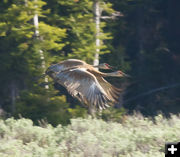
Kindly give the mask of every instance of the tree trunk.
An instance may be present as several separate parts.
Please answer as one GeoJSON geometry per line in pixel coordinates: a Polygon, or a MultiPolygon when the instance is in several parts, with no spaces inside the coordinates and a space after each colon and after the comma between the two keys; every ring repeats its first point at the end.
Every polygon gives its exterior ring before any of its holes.
{"type": "MultiPolygon", "coordinates": [[[[38,40],[39,36],[39,24],[38,19],[38,15],[37,12],[34,16],[33,20],[34,20],[35,31],[35,35],[38,40]]],[[[41,65],[42,70],[43,68],[43,74],[45,74],[46,66],[44,65],[46,65],[44,56],[44,52],[41,50],[39,50],[40,58],[42,60],[41,65]]],[[[48,81],[48,77],[46,75],[44,79],[44,80],[46,84],[45,85],[45,89],[49,89],[48,81]]],[[[36,1],[38,0],[34,0],[36,1]]],[[[37,7],[36,5],[35,7],[37,7]]]]}
{"type": "Polygon", "coordinates": [[[100,9],[99,0],[95,0],[94,5],[94,18],[96,26],[96,37],[95,35],[96,41],[96,53],[95,53],[93,65],[95,66],[99,65],[99,57],[100,47],[99,49],[100,45],[100,41],[99,37],[100,33],[100,21],[101,13],[100,9]]]}
{"type": "Polygon", "coordinates": [[[12,114],[15,113],[16,109],[15,102],[16,104],[16,99],[19,94],[16,82],[14,81],[12,81],[10,85],[10,90],[11,104],[11,112],[12,114]]]}

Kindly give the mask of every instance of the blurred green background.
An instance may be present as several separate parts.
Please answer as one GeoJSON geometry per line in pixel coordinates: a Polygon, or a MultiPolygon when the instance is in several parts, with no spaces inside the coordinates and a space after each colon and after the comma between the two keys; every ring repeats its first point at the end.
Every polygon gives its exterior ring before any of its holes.
{"type": "MultiPolygon", "coordinates": [[[[56,63],[65,59],[72,58],[81,59],[93,65],[94,56],[96,49],[95,40],[96,34],[96,30],[94,18],[94,0],[2,0],[0,3],[0,99],[0,116],[5,117],[23,117],[32,119],[37,124],[42,118],[53,125],[61,124],[65,125],[69,123],[71,118],[87,116],[87,112],[78,101],[73,99],[62,86],[55,84],[50,85],[48,90],[39,85],[44,82],[43,78],[37,81],[37,78],[43,74],[42,61],[45,61],[46,68],[53,63],[56,63]],[[39,23],[38,29],[39,33],[38,36],[34,33],[36,29],[33,22],[35,15],[38,15],[39,23]],[[44,59],[41,58],[40,49],[43,53],[44,59]]],[[[180,113],[180,19],[180,1],[162,0],[99,0],[100,6],[102,10],[102,17],[111,17],[106,19],[101,19],[100,27],[101,31],[100,37],[101,41],[100,52],[100,63],[106,62],[131,75],[132,79],[107,79],[114,85],[124,90],[117,104],[113,107],[101,113],[100,117],[107,121],[109,120],[120,121],[122,116],[126,113],[132,113],[134,110],[139,111],[146,116],[153,116],[160,112],[167,116],[171,113],[180,113]],[[112,15],[118,11],[122,15],[115,18],[112,15]]]]}

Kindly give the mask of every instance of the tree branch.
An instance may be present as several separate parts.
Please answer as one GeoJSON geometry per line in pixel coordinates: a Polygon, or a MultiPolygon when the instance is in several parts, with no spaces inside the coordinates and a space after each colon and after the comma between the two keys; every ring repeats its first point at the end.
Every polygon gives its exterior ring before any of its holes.
{"type": "Polygon", "coordinates": [[[170,85],[157,88],[151,90],[141,94],[135,96],[124,101],[124,103],[126,103],[134,100],[144,96],[149,95],[153,93],[161,91],[166,89],[173,88],[180,86],[180,83],[178,83],[170,85]]]}

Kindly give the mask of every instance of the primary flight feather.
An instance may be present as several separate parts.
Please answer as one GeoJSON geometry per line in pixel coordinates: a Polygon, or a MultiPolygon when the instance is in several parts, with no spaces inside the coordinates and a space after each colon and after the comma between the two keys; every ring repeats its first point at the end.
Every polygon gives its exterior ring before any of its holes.
{"type": "MultiPolygon", "coordinates": [[[[56,82],[60,84],[66,88],[69,93],[70,94],[84,104],[88,105],[89,106],[93,105],[95,108],[100,109],[104,109],[114,102],[116,102],[118,98],[118,96],[121,90],[115,87],[105,80],[103,77],[107,77],[110,76],[115,77],[119,77],[128,76],[121,71],[119,71],[108,73],[103,73],[99,71],[93,66],[83,61],[75,59],[69,59],[53,65],[52,65],[47,69],[46,74],[50,76],[56,82]]],[[[106,63],[103,63],[96,67],[104,69],[109,69],[112,67],[106,63]]]]}

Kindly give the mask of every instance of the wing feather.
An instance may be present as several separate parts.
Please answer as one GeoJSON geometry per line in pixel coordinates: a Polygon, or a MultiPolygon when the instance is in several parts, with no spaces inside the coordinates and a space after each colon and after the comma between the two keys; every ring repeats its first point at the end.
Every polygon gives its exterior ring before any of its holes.
{"type": "Polygon", "coordinates": [[[100,84],[94,75],[87,71],[83,68],[74,68],[76,69],[67,70],[60,72],[56,75],[56,80],[57,82],[65,87],[71,95],[84,102],[98,107],[99,109],[101,108],[105,108],[107,103],[110,101],[109,97],[106,92],[100,84]]]}
{"type": "Polygon", "coordinates": [[[115,87],[108,82],[102,77],[98,76],[100,77],[96,77],[99,83],[107,94],[109,98],[110,99],[115,102],[118,100],[120,92],[123,90],[120,89],[115,87]]]}
{"type": "Polygon", "coordinates": [[[86,62],[76,59],[67,59],[69,60],[62,61],[56,64],[54,64],[48,67],[47,72],[46,70],[47,74],[49,72],[56,72],[54,73],[60,72],[67,69],[78,66],[85,65],[86,65],[86,62]]]}

